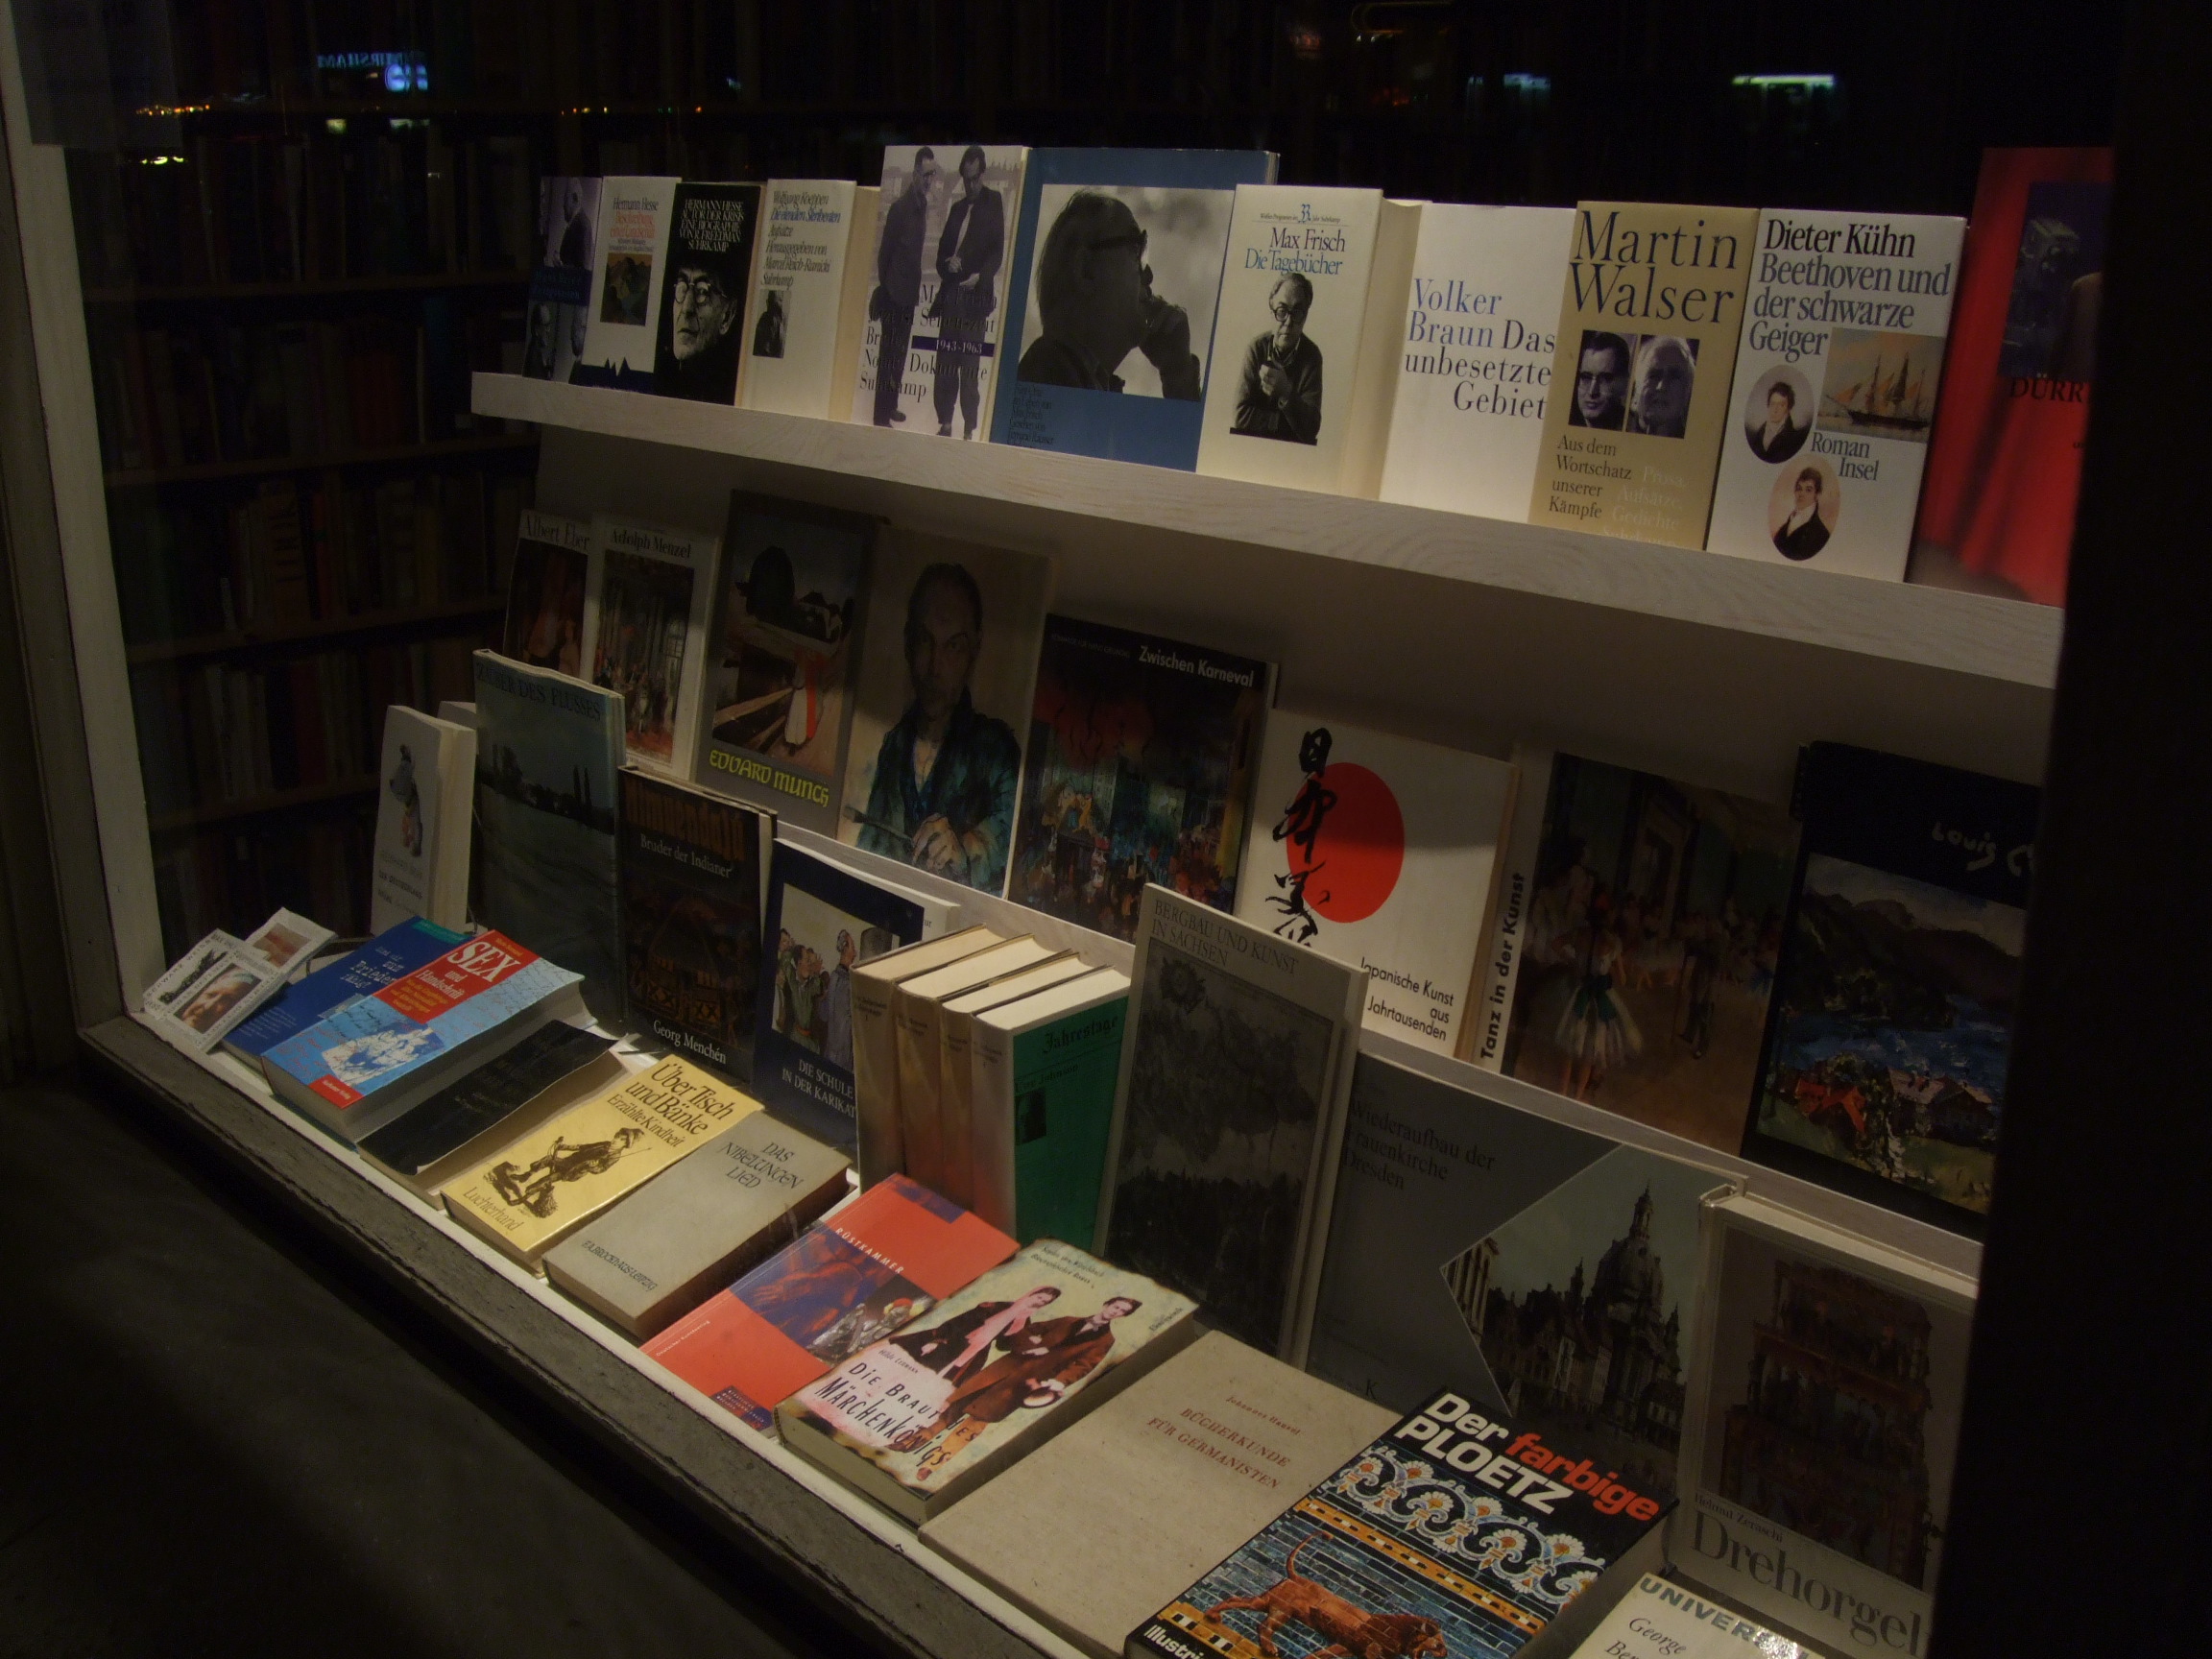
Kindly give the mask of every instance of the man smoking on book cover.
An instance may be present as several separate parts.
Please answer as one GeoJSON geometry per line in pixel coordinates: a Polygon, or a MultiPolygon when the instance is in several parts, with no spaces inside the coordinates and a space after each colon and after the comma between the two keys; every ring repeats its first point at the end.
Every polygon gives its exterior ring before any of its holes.
{"type": "Polygon", "coordinates": [[[1126,203],[1094,190],[1072,194],[1054,220],[1038,259],[1035,276],[1041,331],[1022,355],[1017,373],[1023,382],[1118,393],[1125,385],[1118,370],[1132,351],[1141,351],[1159,373],[1163,397],[1195,402],[1203,397],[1203,369],[1192,346],[1189,312],[1153,291],[1154,273],[1146,260],[1148,234],[1126,203]]]}
{"type": "Polygon", "coordinates": [[[1322,352],[1305,331],[1313,298],[1312,283],[1303,273],[1284,273],[1269,291],[1268,307],[1275,326],[1255,338],[1246,353],[1232,433],[1317,445],[1322,417],[1322,352]]]}

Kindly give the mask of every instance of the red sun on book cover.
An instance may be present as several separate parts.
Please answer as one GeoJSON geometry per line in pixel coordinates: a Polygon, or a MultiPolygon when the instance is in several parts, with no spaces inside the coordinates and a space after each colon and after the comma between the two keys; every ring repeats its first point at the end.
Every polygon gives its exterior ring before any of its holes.
{"type": "Polygon", "coordinates": [[[1918,520],[1911,580],[1941,586],[1976,588],[2053,605],[2063,603],[2088,413],[2111,191],[2112,153],[2108,148],[1988,150],[1981,169],[1918,520]]]}
{"type": "Polygon", "coordinates": [[[1403,810],[1387,782],[1370,768],[1341,761],[1309,776],[1308,783],[1286,816],[1285,825],[1297,824],[1286,836],[1287,862],[1305,903],[1326,920],[1341,925],[1362,921],[1378,912],[1394,893],[1406,860],[1406,830],[1403,810]]]}

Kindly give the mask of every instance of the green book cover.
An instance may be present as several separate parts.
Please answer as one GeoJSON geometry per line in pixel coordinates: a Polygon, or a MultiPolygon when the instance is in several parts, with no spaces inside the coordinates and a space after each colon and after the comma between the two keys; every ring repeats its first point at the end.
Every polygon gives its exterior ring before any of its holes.
{"type": "Polygon", "coordinates": [[[1126,995],[1018,1035],[1014,1041],[1014,1157],[1017,1238],[1024,1244],[1041,1238],[1085,1239],[1094,1224],[1127,1009],[1126,995]]]}

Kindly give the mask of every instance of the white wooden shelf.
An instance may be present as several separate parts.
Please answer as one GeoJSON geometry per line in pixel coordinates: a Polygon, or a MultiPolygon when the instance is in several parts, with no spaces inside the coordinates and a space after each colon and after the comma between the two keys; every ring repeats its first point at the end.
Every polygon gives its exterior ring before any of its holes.
{"type": "Polygon", "coordinates": [[[1180,471],[723,407],[479,373],[472,391],[475,414],[791,468],[1100,522],[1238,542],[1728,631],[2035,688],[2054,685],[2063,616],[2047,607],[1435,511],[1205,477],[1180,471]]]}

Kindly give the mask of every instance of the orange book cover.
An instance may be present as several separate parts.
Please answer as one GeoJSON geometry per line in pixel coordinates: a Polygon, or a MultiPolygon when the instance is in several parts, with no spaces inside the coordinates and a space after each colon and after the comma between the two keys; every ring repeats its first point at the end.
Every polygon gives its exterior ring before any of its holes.
{"type": "Polygon", "coordinates": [[[2112,152],[2107,148],[1988,150],[1981,169],[1908,580],[1937,586],[1973,589],[2052,605],[2062,605],[2087,421],[2112,174],[2112,152]]]}
{"type": "Polygon", "coordinates": [[[903,1175],[889,1177],[810,1229],[782,1251],[646,1343],[642,1351],[758,1430],[770,1431],[777,1404],[870,1343],[891,1334],[1015,1254],[1016,1240],[903,1175]]]}

